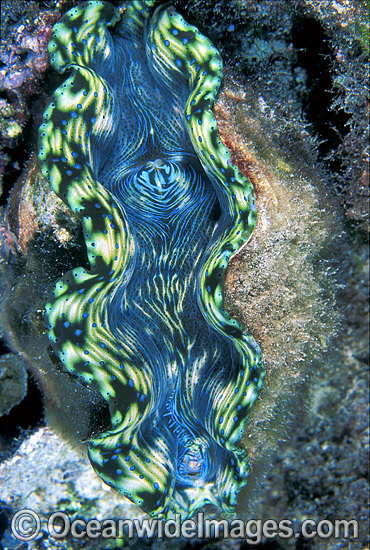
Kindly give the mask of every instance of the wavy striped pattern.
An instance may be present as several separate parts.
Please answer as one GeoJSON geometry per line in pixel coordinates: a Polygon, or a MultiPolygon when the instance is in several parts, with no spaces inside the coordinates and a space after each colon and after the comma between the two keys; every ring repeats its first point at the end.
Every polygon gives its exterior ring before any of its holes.
{"type": "Polygon", "coordinates": [[[212,108],[222,77],[222,59],[213,44],[173,9],[160,7],[151,15],[152,0],[128,2],[122,16],[110,3],[95,1],[85,2],[69,10],[54,27],[49,46],[51,64],[57,72],[72,71],[68,79],[56,90],[46,110],[39,131],[39,158],[42,172],[54,190],[82,222],[90,269],[77,267],[58,280],[47,302],[44,317],[52,347],[66,370],[81,383],[97,388],[109,405],[112,426],[89,441],[89,457],[96,472],[105,481],[150,515],[179,512],[188,517],[205,504],[211,504],[232,515],[240,489],[245,485],[249,469],[248,455],[240,445],[248,414],[263,384],[264,372],[259,346],[223,308],[222,286],[229,259],[249,239],[257,219],[252,185],[231,162],[229,153],[220,140],[212,108]]]}

